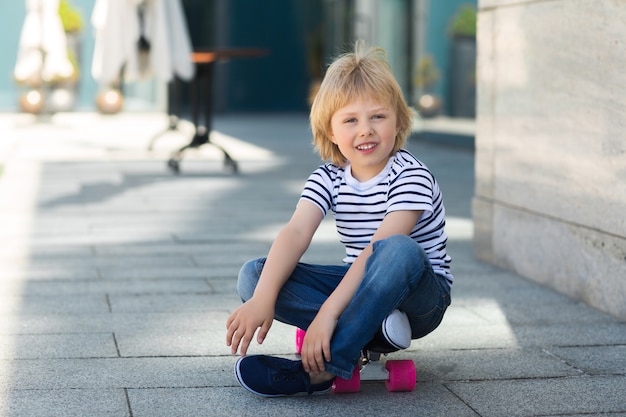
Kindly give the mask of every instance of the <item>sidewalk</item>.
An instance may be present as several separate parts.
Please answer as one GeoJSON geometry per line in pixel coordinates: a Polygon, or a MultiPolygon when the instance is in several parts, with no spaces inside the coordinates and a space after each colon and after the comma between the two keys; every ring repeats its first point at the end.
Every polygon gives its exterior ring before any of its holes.
{"type": "MultiPolygon", "coordinates": [[[[306,116],[286,115],[218,116],[213,139],[227,148],[239,163],[240,174],[234,176],[223,170],[220,154],[210,148],[188,154],[182,162],[179,177],[165,168],[169,152],[187,141],[179,132],[169,132],[158,141],[152,154],[145,150],[152,136],[167,127],[167,118],[159,114],[103,116],[92,114],[56,115],[50,123],[31,124],[31,118],[0,113],[0,161],[5,164],[0,181],[0,281],[0,417],[49,416],[135,417],[174,416],[573,416],[626,416],[626,324],[509,272],[482,263],[472,258],[470,201],[473,193],[473,151],[467,147],[441,146],[430,141],[412,140],[409,147],[435,173],[443,190],[448,216],[449,247],[455,276],[453,302],[440,328],[392,357],[412,359],[417,366],[417,387],[412,393],[387,393],[383,383],[364,383],[359,394],[273,399],[256,398],[239,387],[233,374],[234,358],[225,345],[225,320],[240,303],[234,289],[239,266],[249,258],[265,255],[277,230],[289,218],[305,179],[319,163],[312,150],[306,116]]],[[[342,253],[330,221],[324,223],[305,260],[312,262],[340,262],[342,253]]],[[[250,353],[294,354],[294,329],[276,322],[263,346],[253,345],[250,353]]],[[[189,125],[182,123],[180,128],[190,133],[189,125]]]]}

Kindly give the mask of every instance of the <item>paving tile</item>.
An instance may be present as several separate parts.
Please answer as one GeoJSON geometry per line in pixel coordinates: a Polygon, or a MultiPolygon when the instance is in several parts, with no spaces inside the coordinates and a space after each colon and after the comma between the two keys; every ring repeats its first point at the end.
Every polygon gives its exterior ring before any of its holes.
{"type": "Polygon", "coordinates": [[[515,333],[523,346],[583,346],[606,345],[626,344],[626,323],[616,322],[612,319],[605,322],[589,323],[583,322],[574,326],[565,326],[559,323],[547,325],[541,325],[515,326],[515,333]]]}
{"type": "Polygon", "coordinates": [[[626,345],[622,344],[620,345],[598,346],[593,346],[555,347],[549,348],[549,352],[562,360],[566,363],[579,369],[587,374],[596,375],[626,375],[626,345]]]}
{"type": "Polygon", "coordinates": [[[62,333],[114,333],[123,332],[130,334],[137,332],[144,332],[157,331],[174,333],[188,331],[193,332],[208,329],[214,329],[225,332],[225,325],[228,315],[227,311],[186,311],[182,312],[136,312],[129,314],[124,312],[120,313],[60,314],[5,316],[0,321],[0,334],[39,334],[62,333]]]}
{"type": "Polygon", "coordinates": [[[383,383],[369,383],[363,385],[360,393],[318,396],[269,399],[260,398],[246,392],[241,387],[223,387],[145,390],[129,390],[128,395],[134,417],[151,416],[159,414],[171,417],[192,415],[215,416],[229,415],[259,417],[273,417],[279,414],[294,416],[329,415],[349,415],[369,417],[386,415],[414,417],[418,415],[451,415],[461,417],[477,417],[476,413],[452,395],[442,386],[434,384],[419,384],[413,393],[386,393],[383,383]]]}
{"type": "Polygon", "coordinates": [[[626,412],[611,412],[607,413],[601,412],[600,413],[570,414],[565,414],[567,415],[561,414],[552,415],[549,417],[626,417],[626,412]]]}
{"type": "Polygon", "coordinates": [[[198,267],[194,266],[182,267],[163,266],[159,267],[146,266],[144,267],[125,267],[121,266],[110,266],[98,268],[99,275],[106,280],[150,279],[192,279],[218,277],[236,276],[239,270],[239,266],[219,266],[214,268],[208,267],[198,267]]]}
{"type": "Polygon", "coordinates": [[[190,257],[184,254],[162,254],[158,255],[146,254],[148,255],[118,256],[98,256],[64,257],[66,258],[37,257],[29,259],[29,268],[38,269],[45,269],[46,267],[62,265],[67,268],[74,268],[79,269],[115,267],[121,265],[130,268],[135,268],[143,266],[158,266],[181,267],[187,267],[194,266],[194,263],[190,257]]]}
{"type": "MultiPolygon", "coordinates": [[[[500,322],[505,321],[512,324],[526,325],[533,324],[542,325],[560,323],[571,323],[574,317],[577,322],[591,323],[598,322],[619,322],[615,319],[589,307],[582,303],[544,289],[535,289],[530,291],[518,290],[509,295],[486,291],[481,297],[474,297],[458,292],[458,296],[452,298],[455,306],[462,306],[482,317],[489,322],[500,322]]],[[[508,291],[503,289],[503,293],[508,291]]]]}
{"type": "Polygon", "coordinates": [[[426,352],[419,350],[420,341],[414,341],[411,351],[399,352],[389,356],[390,359],[409,359],[415,361],[418,381],[462,381],[508,379],[526,379],[549,378],[571,376],[580,376],[581,372],[575,367],[537,348],[487,349],[426,352]]]}
{"type": "Polygon", "coordinates": [[[616,323],[612,320],[605,322],[582,322],[574,326],[568,326],[561,323],[529,325],[514,325],[504,320],[500,323],[486,324],[477,323],[472,326],[447,321],[444,316],[444,321],[434,332],[423,339],[422,347],[428,349],[471,349],[525,347],[576,346],[584,346],[626,344],[626,323],[616,323]]]}
{"type": "Polygon", "coordinates": [[[103,294],[114,295],[119,294],[136,295],[140,294],[191,293],[198,293],[210,291],[211,287],[207,281],[203,279],[135,279],[131,280],[93,280],[43,281],[31,282],[22,289],[24,295],[39,296],[52,296],[86,294],[103,294]]]}
{"type": "Polygon", "coordinates": [[[233,275],[234,276],[228,277],[223,277],[211,278],[207,279],[207,283],[210,287],[213,294],[222,294],[230,296],[237,296],[237,277],[233,275]]]}
{"type": "Polygon", "coordinates": [[[246,259],[261,255],[258,253],[266,253],[269,249],[270,245],[264,242],[247,242],[243,244],[239,241],[223,241],[221,242],[211,242],[195,244],[191,244],[152,242],[145,242],[137,244],[101,245],[96,245],[93,249],[96,256],[141,255],[180,254],[190,254],[195,257],[206,257],[223,259],[227,255],[234,255],[242,256],[246,255],[246,259]]]}
{"type": "Polygon", "coordinates": [[[238,297],[233,294],[232,296],[221,295],[214,295],[208,292],[203,293],[189,294],[142,294],[128,295],[114,294],[109,297],[112,311],[117,313],[122,312],[130,313],[137,312],[200,311],[226,310],[240,302],[238,297]]]}
{"type": "Polygon", "coordinates": [[[13,389],[20,390],[39,390],[52,389],[56,390],[73,389],[106,390],[122,388],[194,387],[199,386],[208,387],[233,386],[237,384],[233,370],[236,356],[214,358],[208,357],[127,358],[71,359],[25,360],[15,361],[9,371],[0,377],[0,383],[7,383],[3,380],[10,378],[13,389]]]}
{"type": "Polygon", "coordinates": [[[107,390],[81,389],[54,390],[50,389],[34,390],[15,390],[0,392],[0,415],[6,416],[35,417],[63,416],[118,417],[131,416],[128,407],[125,393],[123,389],[107,390]]]}
{"type": "Polygon", "coordinates": [[[555,378],[525,380],[460,382],[446,383],[447,387],[480,415],[484,417],[550,415],[559,415],[605,413],[626,413],[626,376],[600,376],[596,377],[582,376],[579,377],[555,378]]]}
{"type": "MultiPolygon", "coordinates": [[[[67,259],[83,257],[91,257],[94,253],[93,249],[89,246],[77,246],[39,247],[31,245],[27,238],[22,238],[18,244],[7,245],[0,254],[0,260],[9,260],[18,258],[32,260],[38,260],[55,259],[57,263],[61,263],[67,259]]],[[[63,233],[67,233],[67,229],[63,229],[63,233]]],[[[4,227],[0,224],[0,228],[4,227]]],[[[24,229],[23,225],[21,228],[24,229]]]]}
{"type": "Polygon", "coordinates": [[[66,333],[64,334],[13,334],[3,335],[0,339],[0,359],[51,359],[62,358],[66,359],[79,358],[118,357],[114,338],[112,333],[66,333]]]}
{"type": "Polygon", "coordinates": [[[105,231],[98,233],[80,233],[63,235],[59,234],[34,235],[29,241],[31,245],[40,246],[91,245],[118,244],[138,242],[167,241],[173,241],[173,237],[169,231],[152,230],[146,230],[130,234],[123,234],[117,231],[105,231]]]}
{"type": "Polygon", "coordinates": [[[12,296],[6,297],[0,296],[0,315],[23,315],[72,314],[83,314],[105,312],[109,312],[109,305],[104,294],[99,295],[84,295],[68,297],[69,296],[12,296]]]}
{"type": "MultiPolygon", "coordinates": [[[[218,315],[206,315],[203,321],[185,326],[176,326],[176,322],[162,323],[157,321],[147,322],[144,326],[136,325],[120,328],[115,333],[121,357],[208,356],[217,356],[230,355],[230,348],[226,346],[226,329],[225,325],[228,314],[222,313],[218,315]]],[[[258,345],[255,340],[250,344],[249,354],[270,354],[291,355],[295,353],[295,328],[275,321],[263,345],[258,345]]]]}
{"type": "Polygon", "coordinates": [[[23,266],[9,266],[0,270],[0,279],[4,281],[15,281],[24,282],[44,280],[79,280],[98,279],[99,275],[97,269],[92,267],[72,267],[64,266],[61,261],[56,265],[45,267],[41,267],[35,268],[27,265],[23,266]]]}
{"type": "Polygon", "coordinates": [[[471,350],[478,349],[498,349],[517,348],[521,346],[521,343],[513,330],[510,326],[499,324],[481,324],[471,325],[448,322],[445,317],[441,324],[436,330],[419,341],[419,350],[452,350],[467,349],[471,350]]]}

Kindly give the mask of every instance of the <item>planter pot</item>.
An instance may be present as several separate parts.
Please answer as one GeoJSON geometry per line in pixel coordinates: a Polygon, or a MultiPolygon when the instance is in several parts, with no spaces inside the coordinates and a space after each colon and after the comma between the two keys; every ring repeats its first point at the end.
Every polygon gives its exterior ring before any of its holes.
{"type": "Polygon", "coordinates": [[[454,37],[452,43],[451,70],[450,74],[451,78],[451,90],[450,94],[451,112],[451,116],[456,117],[464,117],[471,118],[475,117],[476,83],[475,84],[476,62],[476,42],[474,38],[458,37],[454,37]]]}
{"type": "Polygon", "coordinates": [[[424,118],[429,118],[434,117],[438,115],[441,109],[442,103],[440,98],[435,95],[429,94],[423,94],[419,99],[417,105],[417,109],[420,115],[424,118]]]}
{"type": "Polygon", "coordinates": [[[23,112],[34,114],[39,114],[43,112],[45,104],[45,99],[43,91],[40,89],[32,89],[25,92],[20,96],[19,102],[20,110],[23,112]]]}
{"type": "Polygon", "coordinates": [[[66,33],[68,55],[75,69],[74,73],[70,78],[54,80],[49,82],[42,82],[40,75],[24,83],[32,87],[22,94],[19,101],[20,111],[34,114],[64,112],[73,110],[75,106],[78,93],[78,89],[80,76],[81,42],[79,34],[75,33],[66,33]]]}
{"type": "Polygon", "coordinates": [[[99,93],[96,99],[96,104],[99,111],[103,114],[113,114],[118,113],[123,108],[124,98],[121,92],[116,89],[112,88],[106,90],[99,93]]]}

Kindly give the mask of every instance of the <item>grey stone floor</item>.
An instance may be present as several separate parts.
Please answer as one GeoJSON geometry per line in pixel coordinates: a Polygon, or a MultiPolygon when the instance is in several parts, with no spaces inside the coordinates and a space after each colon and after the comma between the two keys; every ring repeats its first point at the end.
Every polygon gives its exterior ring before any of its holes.
{"type": "MultiPolygon", "coordinates": [[[[448,215],[449,247],[456,279],[451,307],[439,330],[389,358],[411,358],[417,366],[417,387],[412,393],[388,393],[381,382],[364,383],[359,394],[273,399],[256,398],[239,387],[231,370],[236,359],[225,345],[225,320],[239,302],[235,292],[236,273],[244,260],[265,255],[278,228],[289,218],[306,177],[320,163],[312,151],[306,115],[257,115],[217,117],[213,139],[228,148],[239,162],[241,173],[235,176],[224,171],[219,154],[210,148],[190,152],[181,164],[181,175],[173,175],[164,165],[170,151],[185,142],[183,133],[169,132],[158,140],[152,153],[145,151],[150,138],[168,125],[164,116],[155,114],[125,114],[109,117],[87,114],[59,115],[46,122],[35,123],[25,115],[4,114],[0,116],[0,160],[4,165],[0,186],[0,416],[298,416],[321,415],[396,416],[626,416],[626,324],[514,274],[477,261],[472,255],[470,202],[473,192],[473,153],[470,147],[453,147],[412,141],[408,147],[433,170],[443,189],[448,215]]],[[[305,260],[312,262],[339,263],[342,255],[331,223],[324,223],[305,260]]],[[[263,346],[252,346],[251,352],[294,356],[294,329],[276,322],[263,346]]],[[[180,129],[188,135],[191,128],[183,122],[180,129]]]]}

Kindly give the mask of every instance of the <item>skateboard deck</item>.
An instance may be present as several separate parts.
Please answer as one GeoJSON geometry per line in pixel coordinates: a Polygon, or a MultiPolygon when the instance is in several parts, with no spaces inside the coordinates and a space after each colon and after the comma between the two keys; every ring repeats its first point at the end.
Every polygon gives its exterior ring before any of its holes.
{"type": "MultiPolygon", "coordinates": [[[[392,392],[408,392],[413,391],[416,385],[416,369],[413,360],[391,360],[381,361],[381,353],[367,351],[363,351],[359,362],[355,368],[351,379],[336,378],[332,389],[334,393],[354,393],[359,392],[361,381],[384,381],[387,391],[392,392]]],[[[296,329],[296,353],[300,355],[305,333],[305,331],[301,329],[296,329]]]]}

